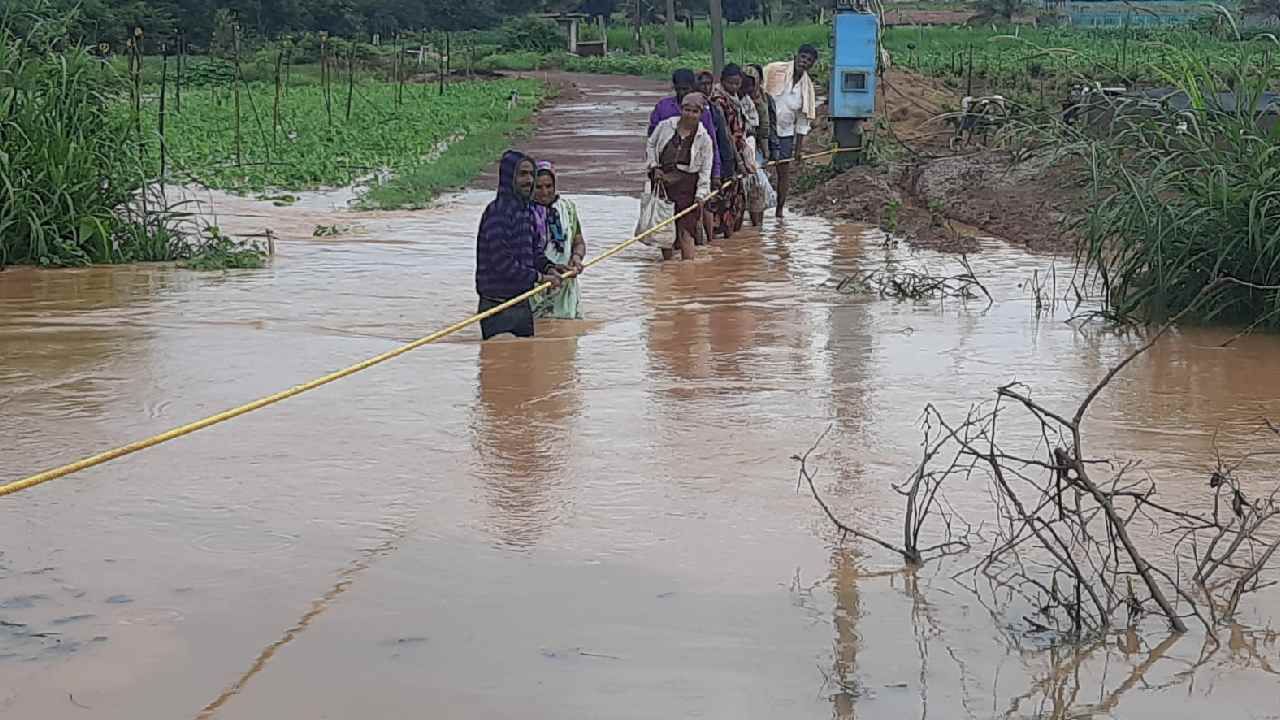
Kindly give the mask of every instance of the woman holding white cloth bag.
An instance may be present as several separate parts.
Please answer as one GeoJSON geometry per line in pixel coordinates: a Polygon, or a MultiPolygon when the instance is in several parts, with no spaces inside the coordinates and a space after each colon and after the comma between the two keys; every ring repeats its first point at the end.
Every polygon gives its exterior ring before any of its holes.
{"type": "MultiPolygon", "coordinates": [[[[660,122],[648,138],[647,159],[652,196],[664,195],[673,205],[677,214],[704,202],[711,193],[711,178],[714,150],[712,139],[700,122],[708,100],[703,94],[694,92],[684,96],[681,103],[681,115],[660,122]]],[[[682,259],[687,260],[693,259],[695,254],[695,239],[701,212],[690,212],[676,221],[675,246],[679,247],[682,259]]],[[[668,260],[674,258],[674,247],[661,247],[663,258],[668,260]]]]}

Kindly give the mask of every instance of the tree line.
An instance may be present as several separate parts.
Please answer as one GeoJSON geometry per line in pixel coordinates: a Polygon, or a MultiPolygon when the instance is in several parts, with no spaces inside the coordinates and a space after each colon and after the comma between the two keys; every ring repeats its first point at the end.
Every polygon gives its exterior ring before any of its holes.
{"type": "MultiPolygon", "coordinates": [[[[579,12],[594,17],[624,16],[630,23],[638,12],[644,22],[661,22],[668,6],[663,0],[425,0],[0,0],[0,16],[17,17],[29,13],[66,19],[73,38],[86,43],[120,43],[132,36],[135,28],[143,28],[149,39],[182,35],[196,47],[203,47],[229,23],[237,23],[244,34],[270,40],[294,33],[323,32],[342,37],[381,35],[387,39],[399,32],[479,30],[496,27],[507,19],[537,13],[579,12]]],[[[721,0],[726,21],[740,22],[755,18],[769,20],[778,8],[790,17],[792,11],[819,4],[824,0],[721,0]]],[[[676,0],[676,15],[682,20],[708,13],[708,0],[676,0]]]]}
{"type": "Polygon", "coordinates": [[[532,13],[577,10],[579,5],[588,4],[610,14],[618,0],[573,0],[567,3],[556,0],[357,0],[36,0],[0,0],[0,15],[20,15],[33,12],[48,17],[69,17],[70,32],[79,40],[92,43],[122,41],[132,35],[135,28],[143,28],[149,38],[182,34],[201,46],[228,22],[236,22],[244,33],[270,40],[292,33],[323,32],[342,37],[379,34],[387,38],[398,32],[475,30],[497,26],[506,18],[532,13]]]}

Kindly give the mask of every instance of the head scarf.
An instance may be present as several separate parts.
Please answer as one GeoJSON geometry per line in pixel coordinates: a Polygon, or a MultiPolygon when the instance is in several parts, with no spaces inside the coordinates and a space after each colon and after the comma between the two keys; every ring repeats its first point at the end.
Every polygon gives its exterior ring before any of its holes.
{"type": "Polygon", "coordinates": [[[554,183],[556,180],[556,173],[554,164],[549,161],[538,161],[535,166],[535,175],[547,175],[551,177],[554,183]]]}
{"type": "MultiPolygon", "coordinates": [[[[558,195],[547,206],[536,202],[533,208],[534,218],[541,249],[544,253],[548,243],[555,247],[556,253],[563,253],[566,240],[562,222],[555,205],[558,195]]],[[[536,175],[547,175],[551,177],[554,183],[556,179],[555,167],[550,161],[539,161],[535,167],[536,175]]]]}
{"type": "Polygon", "coordinates": [[[681,107],[683,111],[683,105],[687,103],[696,103],[704,111],[708,105],[708,101],[706,96],[700,92],[695,91],[685,95],[681,103],[681,107]]]}
{"type": "MultiPolygon", "coordinates": [[[[737,111],[748,133],[752,131],[760,125],[760,117],[753,99],[749,96],[738,94],[730,94],[721,83],[717,83],[714,92],[714,96],[721,104],[731,107],[737,111]]],[[[728,114],[729,110],[722,106],[722,111],[728,114]]],[[[746,73],[744,70],[743,77],[745,82],[746,73]]]]}
{"type": "Polygon", "coordinates": [[[515,150],[508,150],[503,155],[500,162],[499,170],[498,199],[502,199],[506,196],[511,199],[527,203],[528,199],[522,197],[515,185],[517,172],[520,165],[525,162],[534,163],[536,172],[536,164],[533,158],[515,150]]]}
{"type": "Polygon", "coordinates": [[[749,77],[755,82],[755,91],[750,95],[756,95],[764,92],[764,86],[763,73],[761,69],[754,65],[747,65],[743,70],[744,77],[749,77]]]}
{"type": "Polygon", "coordinates": [[[522,197],[516,186],[516,177],[519,166],[525,162],[534,163],[533,158],[514,150],[508,150],[502,157],[499,168],[499,182],[496,198],[485,211],[480,228],[481,242],[487,246],[504,246],[521,247],[527,244],[531,250],[538,250],[539,244],[531,198],[522,197]]]}

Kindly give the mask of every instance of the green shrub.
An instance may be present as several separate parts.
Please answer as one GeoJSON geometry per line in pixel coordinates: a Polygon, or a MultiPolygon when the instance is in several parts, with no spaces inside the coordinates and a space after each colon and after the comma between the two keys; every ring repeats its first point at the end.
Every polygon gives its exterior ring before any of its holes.
{"type": "MultiPolygon", "coordinates": [[[[825,54],[828,50],[832,27],[816,23],[791,25],[762,25],[758,21],[726,26],[725,43],[727,51],[767,62],[790,59],[802,44],[811,44],[825,54]]],[[[677,39],[681,53],[695,54],[704,57],[702,64],[708,64],[711,49],[710,32],[708,25],[699,24],[691,30],[682,25],[677,27],[677,39]]],[[[608,29],[610,50],[625,50],[634,52],[636,46],[633,27],[616,25],[608,29]]],[[[660,25],[650,25],[643,28],[642,35],[658,52],[664,51],[666,47],[665,28],[660,25]]]]}
{"type": "Polygon", "coordinates": [[[501,27],[501,48],[508,52],[523,51],[552,52],[566,48],[566,42],[557,24],[551,20],[526,16],[507,20],[501,27]]]}
{"type": "Polygon", "coordinates": [[[232,62],[215,58],[190,58],[184,70],[183,84],[195,87],[213,86],[218,87],[228,87],[235,81],[235,68],[232,62]]]}
{"type": "MultiPolygon", "coordinates": [[[[321,38],[315,33],[305,33],[299,36],[288,38],[284,41],[291,62],[307,64],[319,63],[321,56],[321,38]]],[[[326,52],[332,55],[332,41],[325,40],[328,47],[326,52]]]]}
{"type": "Polygon", "coordinates": [[[260,243],[252,241],[237,241],[221,233],[219,227],[213,226],[206,229],[202,234],[198,245],[183,264],[190,269],[204,271],[239,269],[261,269],[266,263],[267,251],[260,243]]]}
{"type": "Polygon", "coordinates": [[[524,72],[554,67],[553,62],[553,57],[546,54],[532,51],[496,53],[483,58],[477,62],[477,69],[483,70],[524,72]]]}
{"type": "Polygon", "coordinates": [[[132,115],[131,90],[114,65],[96,59],[79,47],[65,46],[67,16],[51,21],[33,11],[23,16],[25,33],[17,34],[7,18],[0,19],[0,186],[0,265],[15,263],[51,266],[171,260],[189,257],[204,245],[190,230],[190,218],[176,208],[165,206],[154,185],[146,186],[140,145],[132,115]]]}
{"type": "Polygon", "coordinates": [[[29,35],[17,36],[7,22],[0,21],[0,94],[0,263],[34,263],[44,265],[61,265],[111,261],[117,255],[115,246],[124,225],[114,210],[127,200],[140,177],[127,116],[106,110],[127,92],[119,75],[80,48],[60,49],[64,26],[44,21],[32,23],[29,35]]]}

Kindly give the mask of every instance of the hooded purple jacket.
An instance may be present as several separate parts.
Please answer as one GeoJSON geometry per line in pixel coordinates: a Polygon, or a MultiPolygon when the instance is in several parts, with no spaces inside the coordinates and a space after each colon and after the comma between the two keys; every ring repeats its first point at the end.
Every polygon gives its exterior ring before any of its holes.
{"type": "Polygon", "coordinates": [[[532,158],[510,149],[502,157],[499,170],[499,184],[497,196],[486,208],[481,219],[476,246],[476,291],[482,297],[503,300],[522,294],[535,286],[540,273],[545,272],[550,262],[540,250],[531,200],[520,195],[515,186],[516,170],[523,161],[533,162],[532,158]]]}

